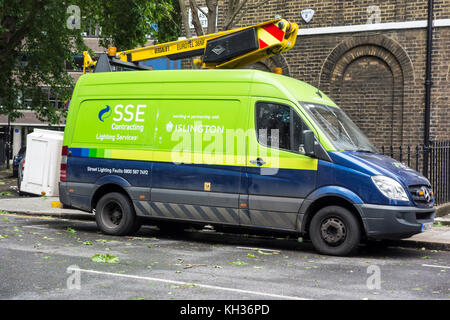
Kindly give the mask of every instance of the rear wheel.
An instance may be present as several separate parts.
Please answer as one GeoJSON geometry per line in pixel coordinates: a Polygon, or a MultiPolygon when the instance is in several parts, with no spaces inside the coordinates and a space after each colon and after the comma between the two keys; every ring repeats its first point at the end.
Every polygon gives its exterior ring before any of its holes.
{"type": "Polygon", "coordinates": [[[312,242],[316,250],[323,254],[342,256],[351,254],[357,247],[361,239],[361,228],[357,219],[350,211],[345,208],[338,206],[327,206],[317,212],[312,219],[309,229],[309,234],[312,242]]]}
{"type": "Polygon", "coordinates": [[[105,195],[97,202],[95,217],[99,229],[106,234],[120,236],[134,234],[140,228],[141,224],[135,213],[133,206],[129,198],[121,193],[113,192],[105,195]]]}

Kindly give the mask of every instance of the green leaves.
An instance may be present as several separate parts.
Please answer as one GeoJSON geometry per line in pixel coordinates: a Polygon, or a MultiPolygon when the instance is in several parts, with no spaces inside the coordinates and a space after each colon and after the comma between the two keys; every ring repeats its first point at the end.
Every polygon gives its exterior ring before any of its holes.
{"type": "Polygon", "coordinates": [[[71,234],[75,234],[77,232],[75,230],[69,227],[67,227],[65,231],[66,232],[71,234]]]}
{"type": "Polygon", "coordinates": [[[187,284],[177,285],[172,285],[166,286],[167,288],[174,289],[184,289],[193,288],[197,286],[196,284],[186,283],[187,284]]]}
{"type": "Polygon", "coordinates": [[[96,254],[90,259],[94,262],[103,263],[108,263],[112,264],[119,263],[119,258],[115,256],[108,254],[96,254]]]}
{"type": "Polygon", "coordinates": [[[66,62],[72,62],[72,52],[82,48],[75,48],[73,38],[82,38],[79,31],[66,28],[66,14],[67,6],[64,1],[52,0],[42,1],[8,1],[7,5],[2,2],[0,6],[0,20],[9,19],[10,23],[9,27],[4,29],[0,36],[5,42],[0,41],[0,88],[0,97],[3,99],[1,113],[10,115],[11,121],[21,115],[17,109],[29,106],[36,110],[39,118],[49,118],[51,123],[58,122],[61,112],[52,100],[57,97],[59,101],[63,101],[70,95],[73,84],[73,80],[66,70],[66,62]],[[9,9],[4,11],[5,6],[9,9]]]}
{"type": "Polygon", "coordinates": [[[79,0],[77,2],[81,9],[83,17],[81,23],[83,28],[96,25],[101,27],[100,44],[105,47],[112,45],[116,46],[119,51],[131,49],[143,45],[147,42],[149,36],[157,42],[163,42],[176,40],[180,34],[181,26],[181,19],[178,7],[178,0],[136,0],[131,3],[126,1],[113,0],[107,1],[95,1],[79,0]]]}
{"type": "Polygon", "coordinates": [[[74,55],[80,55],[87,49],[81,33],[89,29],[101,30],[99,41],[102,46],[114,45],[120,50],[132,49],[145,44],[150,36],[157,42],[176,40],[180,33],[181,20],[178,7],[178,0],[136,0],[132,1],[110,0],[106,1],[74,0],[70,2],[57,0],[27,1],[10,0],[0,2],[0,74],[0,98],[1,102],[0,113],[9,115],[11,122],[23,115],[21,109],[32,108],[40,120],[47,120],[51,124],[58,124],[68,112],[60,107],[71,95],[74,85],[74,80],[67,70],[74,67],[74,55]],[[68,11],[69,5],[76,5],[80,10],[80,29],[68,28],[67,21],[73,13],[68,11]]]}
{"type": "Polygon", "coordinates": [[[277,255],[280,253],[277,251],[264,251],[260,249],[261,250],[256,251],[260,254],[263,255],[277,255]]]}
{"type": "Polygon", "coordinates": [[[227,262],[235,266],[246,266],[249,264],[245,262],[240,260],[239,258],[237,261],[231,261],[227,262]]]}

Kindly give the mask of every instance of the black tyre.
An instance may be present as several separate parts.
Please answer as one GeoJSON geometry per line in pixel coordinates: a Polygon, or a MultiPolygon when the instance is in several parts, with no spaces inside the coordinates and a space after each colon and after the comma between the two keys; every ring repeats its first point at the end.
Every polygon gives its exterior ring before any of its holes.
{"type": "Polygon", "coordinates": [[[321,209],[312,218],[309,229],[309,235],[315,249],[322,254],[341,256],[349,255],[355,251],[361,239],[361,227],[356,217],[348,210],[339,206],[329,206],[321,209]]]}
{"type": "Polygon", "coordinates": [[[135,213],[134,208],[128,197],[123,194],[116,192],[105,194],[98,202],[96,208],[95,218],[98,226],[101,231],[106,234],[120,236],[134,234],[140,228],[141,224],[135,213]]]}

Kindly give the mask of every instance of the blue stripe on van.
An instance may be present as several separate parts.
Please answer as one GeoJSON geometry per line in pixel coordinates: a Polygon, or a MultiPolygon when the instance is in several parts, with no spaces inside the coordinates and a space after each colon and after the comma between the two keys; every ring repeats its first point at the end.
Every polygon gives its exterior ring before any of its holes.
{"type": "Polygon", "coordinates": [[[71,156],[80,157],[89,157],[89,148],[69,148],[69,152],[71,152],[71,156]]]}

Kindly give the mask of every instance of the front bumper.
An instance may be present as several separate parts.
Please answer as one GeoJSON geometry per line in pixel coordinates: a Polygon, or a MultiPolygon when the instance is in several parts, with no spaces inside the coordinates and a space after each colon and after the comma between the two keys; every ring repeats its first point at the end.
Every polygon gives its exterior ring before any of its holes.
{"type": "Polygon", "coordinates": [[[372,239],[390,239],[394,240],[406,238],[413,236],[415,234],[422,232],[423,225],[429,223],[433,223],[436,209],[433,207],[427,208],[392,206],[365,204],[359,205],[358,206],[365,228],[367,238],[372,239]]]}

